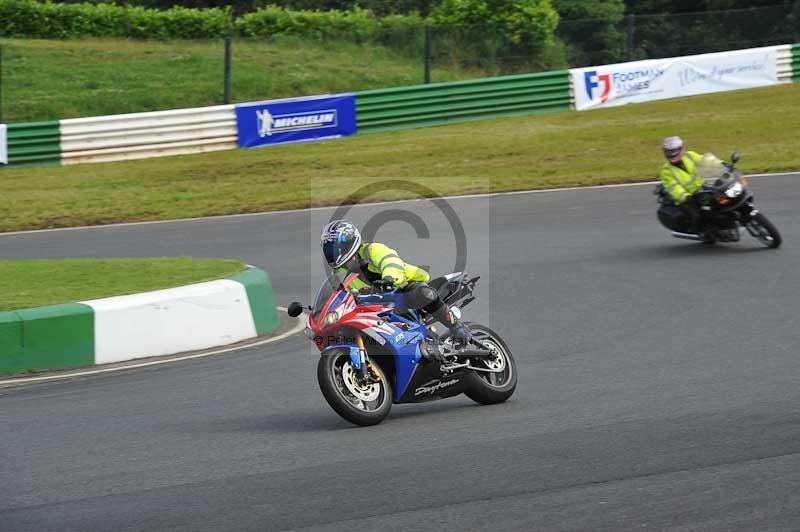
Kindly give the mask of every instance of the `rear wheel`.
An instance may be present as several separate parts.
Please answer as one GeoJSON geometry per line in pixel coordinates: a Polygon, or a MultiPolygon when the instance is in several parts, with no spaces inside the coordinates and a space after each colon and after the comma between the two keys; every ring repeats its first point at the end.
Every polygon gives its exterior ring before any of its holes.
{"type": "Polygon", "coordinates": [[[371,382],[363,382],[358,370],[352,365],[348,349],[337,349],[324,353],[320,358],[317,370],[318,382],[323,395],[330,406],[343,418],[357,425],[366,426],[378,424],[388,416],[392,405],[392,388],[378,363],[370,362],[370,370],[371,382]]]}
{"type": "Polygon", "coordinates": [[[759,212],[747,222],[746,227],[752,236],[758,239],[761,243],[770,248],[776,248],[780,246],[782,242],[782,238],[776,227],[772,223],[765,215],[759,212]]]}
{"type": "Polygon", "coordinates": [[[489,371],[474,370],[470,372],[470,384],[465,394],[472,400],[485,405],[501,403],[507,400],[514,393],[517,382],[517,371],[514,359],[510,349],[500,336],[484,325],[469,323],[469,327],[475,341],[492,351],[494,358],[478,359],[470,363],[480,369],[484,369],[489,371]]]}

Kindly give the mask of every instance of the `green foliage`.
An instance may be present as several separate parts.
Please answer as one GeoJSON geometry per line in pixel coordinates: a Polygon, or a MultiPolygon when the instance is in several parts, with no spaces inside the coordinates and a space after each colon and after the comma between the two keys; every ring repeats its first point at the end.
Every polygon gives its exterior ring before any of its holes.
{"type": "Polygon", "coordinates": [[[552,6],[550,0],[444,0],[439,6],[433,10],[429,19],[434,26],[432,47],[435,61],[459,62],[463,67],[493,70],[495,74],[500,74],[565,67],[562,61],[549,62],[563,54],[555,53],[553,36],[558,22],[558,15],[552,6]]]}
{"type": "Polygon", "coordinates": [[[415,13],[408,15],[389,15],[378,18],[371,11],[357,8],[350,11],[295,11],[277,7],[268,7],[245,15],[237,19],[235,25],[238,32],[243,36],[265,38],[279,36],[294,35],[317,40],[338,39],[360,42],[375,42],[392,45],[396,49],[405,49],[421,39],[424,31],[425,19],[415,13]]]}
{"type": "Polygon", "coordinates": [[[443,0],[442,4],[432,11],[432,21],[440,26],[479,25],[491,25],[501,28],[507,41],[511,44],[532,49],[541,48],[552,43],[553,34],[558,23],[558,14],[551,4],[550,0],[443,0]]]}
{"type": "Polygon", "coordinates": [[[553,3],[561,18],[556,34],[558,38],[566,44],[569,57],[569,64],[574,67],[612,63],[624,60],[626,36],[622,22],[625,10],[624,0],[598,0],[591,2],[580,0],[553,0],[553,3]]]}
{"type": "Polygon", "coordinates": [[[166,40],[171,39],[199,39],[218,38],[236,33],[249,37],[272,37],[280,35],[295,35],[318,40],[329,39],[343,39],[355,42],[394,40],[401,42],[413,32],[421,32],[425,21],[417,12],[406,15],[392,14],[379,18],[371,11],[357,6],[350,10],[330,10],[326,11],[294,10],[271,6],[242,15],[234,21],[230,7],[199,9],[176,6],[166,10],[158,10],[137,5],[125,6],[108,3],[54,3],[29,0],[0,0],[0,37],[73,38],[91,36],[108,36],[166,40]]]}
{"type": "Polygon", "coordinates": [[[228,36],[232,30],[229,8],[193,9],[177,7],[162,11],[140,7],[125,7],[112,4],[92,4],[88,3],[72,4],[41,3],[30,0],[0,0],[0,36],[7,37],[71,38],[90,36],[119,36],[158,39],[195,39],[228,36]]]}
{"type": "Polygon", "coordinates": [[[227,0],[223,2],[216,0],[59,0],[64,3],[110,3],[121,5],[166,9],[176,6],[191,8],[219,7],[221,3],[230,7],[233,13],[239,15],[270,6],[275,7],[281,7],[292,10],[320,11],[335,10],[349,11],[358,8],[371,10],[375,15],[380,17],[391,14],[406,14],[417,13],[426,16],[441,0],[227,0]]]}
{"type": "Polygon", "coordinates": [[[358,9],[347,11],[332,10],[328,11],[297,11],[289,10],[278,7],[268,7],[245,15],[236,20],[236,27],[241,35],[249,37],[271,37],[279,35],[302,35],[307,38],[320,40],[324,39],[349,37],[357,41],[362,41],[375,34],[379,26],[378,21],[370,11],[358,9]]]}

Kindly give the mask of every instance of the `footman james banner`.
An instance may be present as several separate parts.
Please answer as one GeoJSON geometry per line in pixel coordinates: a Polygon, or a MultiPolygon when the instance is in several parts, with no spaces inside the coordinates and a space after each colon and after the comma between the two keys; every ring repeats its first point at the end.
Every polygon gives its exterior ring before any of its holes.
{"type": "Polygon", "coordinates": [[[760,48],[666,59],[650,60],[570,70],[575,96],[575,107],[578,111],[626,104],[773,85],[778,84],[777,61],[777,47],[760,48]]]}
{"type": "Polygon", "coordinates": [[[239,147],[248,147],[336,138],[355,134],[357,130],[356,120],[355,97],[352,93],[335,95],[267,101],[237,105],[236,111],[239,147]]]}
{"type": "Polygon", "coordinates": [[[0,164],[8,164],[7,155],[7,126],[4,124],[0,124],[0,164]]]}

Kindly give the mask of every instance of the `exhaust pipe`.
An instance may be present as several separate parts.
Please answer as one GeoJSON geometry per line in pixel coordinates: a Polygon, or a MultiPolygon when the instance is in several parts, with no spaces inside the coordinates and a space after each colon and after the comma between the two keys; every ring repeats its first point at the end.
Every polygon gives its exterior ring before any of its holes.
{"type": "Polygon", "coordinates": [[[478,349],[466,349],[456,352],[455,354],[460,357],[477,358],[484,358],[486,359],[495,357],[495,354],[488,350],[478,349]]]}
{"type": "Polygon", "coordinates": [[[673,237],[683,239],[702,242],[704,238],[699,235],[695,234],[685,233],[673,231],[671,233],[673,237]]]}

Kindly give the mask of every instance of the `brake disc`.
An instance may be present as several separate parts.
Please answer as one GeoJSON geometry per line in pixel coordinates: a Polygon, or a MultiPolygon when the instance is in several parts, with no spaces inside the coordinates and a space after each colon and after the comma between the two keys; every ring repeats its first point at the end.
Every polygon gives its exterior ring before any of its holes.
{"type": "Polygon", "coordinates": [[[365,402],[371,402],[378,399],[380,392],[380,383],[361,383],[357,374],[350,361],[346,361],[342,367],[342,378],[345,386],[352,395],[358,399],[365,402]]]}

